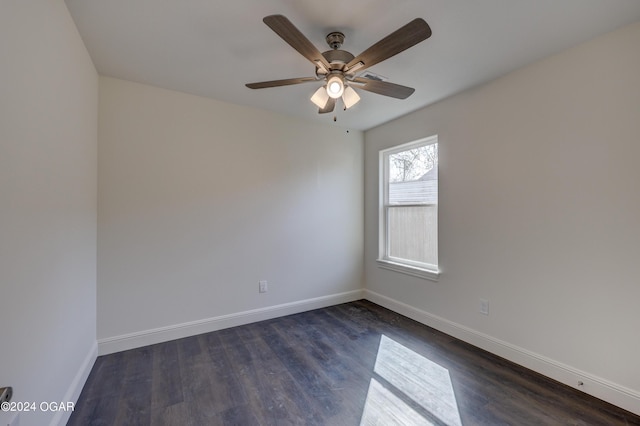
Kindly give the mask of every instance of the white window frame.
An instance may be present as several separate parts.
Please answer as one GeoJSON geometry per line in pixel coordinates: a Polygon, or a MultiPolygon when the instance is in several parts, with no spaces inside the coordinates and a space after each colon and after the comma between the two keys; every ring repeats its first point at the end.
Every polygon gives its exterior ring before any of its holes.
{"type": "MultiPolygon", "coordinates": [[[[424,138],[385,149],[379,151],[379,211],[378,218],[379,228],[378,232],[379,238],[379,250],[377,262],[378,266],[382,268],[430,280],[437,281],[441,272],[438,265],[428,264],[389,256],[388,215],[388,209],[393,206],[388,203],[389,195],[389,166],[388,157],[399,152],[405,151],[416,147],[438,143],[438,137],[436,135],[424,138]]],[[[401,206],[412,206],[407,204],[401,206]]],[[[420,204],[421,207],[426,204],[420,204]]]]}

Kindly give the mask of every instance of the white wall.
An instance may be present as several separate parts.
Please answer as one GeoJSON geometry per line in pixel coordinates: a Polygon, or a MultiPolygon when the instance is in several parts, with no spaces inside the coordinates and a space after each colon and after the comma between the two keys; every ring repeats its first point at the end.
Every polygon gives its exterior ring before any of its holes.
{"type": "MultiPolygon", "coordinates": [[[[96,337],[96,205],[98,76],[77,31],[62,0],[3,0],[0,4],[0,237],[0,359],[0,386],[14,386],[14,401],[75,401],[97,354],[96,337]]],[[[69,413],[42,412],[20,414],[21,426],[65,423],[69,413]]]]}
{"type": "Polygon", "coordinates": [[[363,134],[327,124],[323,125],[191,95],[100,76],[99,126],[98,333],[101,354],[226,326],[230,317],[239,323],[263,318],[255,310],[270,317],[286,311],[269,309],[283,304],[302,303],[293,310],[317,306],[303,304],[311,299],[324,304],[361,298],[363,250],[363,134]],[[258,280],[269,280],[269,293],[258,294],[258,280]]]}
{"type": "Polygon", "coordinates": [[[640,166],[640,23],[636,23],[426,108],[365,133],[365,274],[367,297],[573,385],[583,379],[582,389],[640,414],[640,340],[637,333],[640,322],[640,166]],[[439,242],[442,277],[436,283],[377,268],[375,261],[377,254],[377,208],[378,150],[434,134],[439,134],[440,168],[439,242]],[[479,298],[490,299],[490,316],[479,315],[479,298]]]}

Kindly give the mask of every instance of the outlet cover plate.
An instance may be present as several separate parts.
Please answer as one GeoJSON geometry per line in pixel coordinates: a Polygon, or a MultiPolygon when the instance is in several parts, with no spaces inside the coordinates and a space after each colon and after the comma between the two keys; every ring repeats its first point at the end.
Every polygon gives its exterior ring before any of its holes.
{"type": "Polygon", "coordinates": [[[489,315],[489,301],[486,299],[480,299],[480,313],[485,315],[489,315]]]}

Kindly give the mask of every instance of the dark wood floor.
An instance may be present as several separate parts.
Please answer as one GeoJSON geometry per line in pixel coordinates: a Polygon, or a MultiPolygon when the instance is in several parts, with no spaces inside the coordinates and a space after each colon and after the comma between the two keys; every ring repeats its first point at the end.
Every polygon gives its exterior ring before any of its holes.
{"type": "Polygon", "coordinates": [[[639,417],[539,375],[367,301],[359,301],[104,356],[98,358],[81,395],[68,425],[241,425],[402,425],[640,425],[639,417]]]}

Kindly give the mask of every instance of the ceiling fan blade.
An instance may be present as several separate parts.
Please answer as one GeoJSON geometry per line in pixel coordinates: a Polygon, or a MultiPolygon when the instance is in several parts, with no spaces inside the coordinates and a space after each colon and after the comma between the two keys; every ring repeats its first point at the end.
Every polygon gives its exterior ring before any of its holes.
{"type": "Polygon", "coordinates": [[[291,85],[309,82],[314,82],[319,80],[314,77],[304,77],[300,78],[296,78],[268,81],[261,82],[251,83],[246,84],[246,87],[253,89],[258,89],[291,85]]]}
{"type": "Polygon", "coordinates": [[[331,68],[329,63],[315,46],[283,15],[271,15],[264,18],[263,22],[268,26],[285,41],[306,58],[317,66],[319,61],[328,71],[331,68]]]}
{"type": "Polygon", "coordinates": [[[358,72],[387,59],[425,40],[431,36],[432,32],[428,24],[422,18],[417,18],[407,24],[376,43],[357,56],[347,64],[346,68],[347,72],[353,67],[362,63],[362,65],[357,67],[358,72]]]}
{"type": "Polygon", "coordinates": [[[320,108],[318,112],[320,114],[329,113],[333,111],[335,107],[336,101],[336,99],[330,97],[327,102],[324,108],[320,108]]]}
{"type": "Polygon", "coordinates": [[[399,99],[407,99],[416,89],[409,87],[388,82],[375,80],[360,77],[356,77],[352,82],[358,84],[354,87],[378,94],[399,99]]]}

